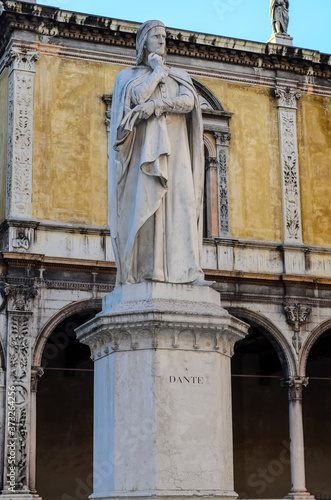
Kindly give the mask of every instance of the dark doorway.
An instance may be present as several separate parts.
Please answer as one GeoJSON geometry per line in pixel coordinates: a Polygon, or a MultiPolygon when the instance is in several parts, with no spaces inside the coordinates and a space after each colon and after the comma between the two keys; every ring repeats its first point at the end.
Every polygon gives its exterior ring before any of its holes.
{"type": "MultiPolygon", "coordinates": [[[[288,403],[286,391],[280,386],[280,381],[284,376],[279,358],[274,346],[267,337],[263,328],[256,325],[250,327],[250,335],[235,345],[235,353],[232,359],[232,391],[233,413],[234,456],[235,490],[241,498],[283,498],[289,491],[291,486],[290,473],[288,416],[288,403]]],[[[246,318],[240,318],[247,322],[246,318]]]]}
{"type": "Polygon", "coordinates": [[[44,374],[39,383],[37,397],[37,492],[45,500],[87,500],[92,491],[93,423],[93,364],[88,346],[82,344],[76,340],[74,329],[94,317],[98,310],[87,310],[65,320],[53,331],[46,344],[43,355],[42,364],[44,368],[44,374]]]}
{"type": "Polygon", "coordinates": [[[314,344],[309,354],[306,373],[309,378],[308,386],[303,390],[303,416],[305,441],[306,473],[307,490],[318,500],[331,499],[331,478],[330,474],[331,468],[331,361],[331,329],[320,336],[314,344]]]}

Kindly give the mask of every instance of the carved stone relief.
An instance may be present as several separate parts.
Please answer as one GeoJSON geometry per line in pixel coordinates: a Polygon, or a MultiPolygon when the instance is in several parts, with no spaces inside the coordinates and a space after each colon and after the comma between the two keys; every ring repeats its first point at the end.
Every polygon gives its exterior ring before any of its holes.
{"type": "Polygon", "coordinates": [[[289,305],[285,305],[284,308],[286,315],[287,323],[291,325],[295,336],[292,337],[292,343],[298,355],[300,351],[302,346],[302,340],[300,334],[300,327],[307,322],[308,317],[312,311],[312,307],[310,305],[296,304],[289,305]]]}
{"type": "Polygon", "coordinates": [[[33,118],[34,96],[34,83],[35,63],[38,58],[38,52],[25,50],[25,49],[12,48],[7,58],[7,66],[9,66],[9,102],[8,125],[7,164],[7,202],[6,213],[8,218],[13,217],[23,217],[27,218],[32,216],[32,163],[33,141],[33,118]]]}
{"type": "Polygon", "coordinates": [[[31,353],[30,339],[32,299],[37,295],[38,291],[36,286],[5,284],[4,293],[8,299],[8,316],[7,363],[6,384],[8,399],[6,407],[6,427],[5,466],[5,477],[4,492],[16,492],[21,491],[28,492],[28,463],[29,431],[31,367],[30,351],[31,353]]]}
{"type": "Polygon", "coordinates": [[[284,242],[302,242],[302,229],[301,220],[300,197],[299,172],[297,141],[296,118],[296,101],[301,97],[301,92],[297,90],[286,89],[276,87],[275,94],[277,98],[279,127],[280,135],[280,156],[282,175],[282,191],[284,238],[284,242]]]}
{"type": "Polygon", "coordinates": [[[219,237],[230,237],[230,220],[229,197],[229,184],[228,161],[228,149],[231,136],[228,132],[221,132],[215,132],[215,134],[218,162],[218,201],[219,223],[219,237]]]}

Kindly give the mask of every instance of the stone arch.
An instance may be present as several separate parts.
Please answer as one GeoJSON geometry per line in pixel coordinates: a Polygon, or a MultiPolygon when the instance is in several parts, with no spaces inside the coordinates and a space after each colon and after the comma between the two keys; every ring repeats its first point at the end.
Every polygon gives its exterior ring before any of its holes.
{"type": "Polygon", "coordinates": [[[220,111],[224,111],[224,109],[221,103],[220,102],[212,92],[205,86],[197,80],[193,78],[192,77],[192,81],[197,92],[199,96],[202,109],[210,109],[220,111]]]}
{"type": "Polygon", "coordinates": [[[261,314],[249,309],[242,307],[231,307],[227,308],[229,313],[239,318],[240,319],[247,320],[254,326],[263,327],[267,338],[271,342],[275,349],[279,358],[285,377],[296,376],[296,364],[290,346],[279,328],[267,318],[261,314]]]}
{"type": "Polygon", "coordinates": [[[203,137],[203,141],[206,148],[208,152],[208,157],[211,158],[215,159],[217,155],[215,146],[206,134],[204,134],[203,137]]]}
{"type": "Polygon", "coordinates": [[[303,346],[300,356],[299,361],[299,376],[305,376],[307,363],[310,351],[317,339],[324,333],[328,330],[331,330],[331,318],[324,321],[314,328],[308,337],[306,341],[303,346]]]}
{"type": "Polygon", "coordinates": [[[44,349],[46,344],[49,337],[57,326],[64,320],[75,314],[76,314],[88,309],[102,309],[102,299],[85,299],[83,300],[74,302],[69,304],[60,310],[51,317],[42,328],[37,338],[33,348],[32,355],[32,366],[40,366],[44,349]]]}

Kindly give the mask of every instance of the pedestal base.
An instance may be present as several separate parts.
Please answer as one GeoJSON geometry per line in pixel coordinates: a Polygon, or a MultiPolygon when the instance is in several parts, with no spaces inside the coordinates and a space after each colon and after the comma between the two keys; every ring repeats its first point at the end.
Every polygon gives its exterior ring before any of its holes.
{"type": "Polygon", "coordinates": [[[210,491],[158,491],[131,493],[132,494],[123,493],[123,495],[119,495],[119,491],[113,494],[92,494],[89,498],[92,500],[237,500],[238,496],[235,492],[224,491],[220,492],[210,491]]]}
{"type": "Polygon", "coordinates": [[[248,326],[221,308],[219,294],[211,288],[188,285],[178,285],[152,282],[121,286],[103,299],[103,311],[92,320],[76,330],[78,339],[90,347],[95,364],[94,379],[94,462],[95,484],[92,499],[139,500],[215,499],[235,500],[237,496],[233,489],[232,417],[231,406],[231,359],[235,343],[246,335],[248,326]]]}
{"type": "Polygon", "coordinates": [[[28,493],[24,493],[15,492],[11,493],[5,493],[1,495],[0,496],[0,500],[42,500],[42,498],[40,496],[28,493]]]}
{"type": "Polygon", "coordinates": [[[309,493],[306,489],[302,490],[292,490],[289,492],[290,493],[283,498],[287,499],[298,500],[303,499],[301,500],[310,499],[314,499],[314,496],[309,493]]]}
{"type": "Polygon", "coordinates": [[[279,33],[274,33],[268,41],[267,43],[271,43],[281,45],[289,46],[293,46],[293,37],[292,37],[288,35],[279,33]]]}

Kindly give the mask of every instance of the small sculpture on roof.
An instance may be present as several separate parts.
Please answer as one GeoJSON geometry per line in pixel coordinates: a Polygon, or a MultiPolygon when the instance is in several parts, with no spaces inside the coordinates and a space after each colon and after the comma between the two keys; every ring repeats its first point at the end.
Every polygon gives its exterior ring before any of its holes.
{"type": "Polygon", "coordinates": [[[279,33],[287,35],[287,31],[289,22],[289,0],[270,0],[270,13],[273,31],[275,33],[279,33]]]}

